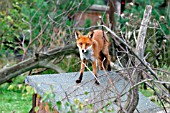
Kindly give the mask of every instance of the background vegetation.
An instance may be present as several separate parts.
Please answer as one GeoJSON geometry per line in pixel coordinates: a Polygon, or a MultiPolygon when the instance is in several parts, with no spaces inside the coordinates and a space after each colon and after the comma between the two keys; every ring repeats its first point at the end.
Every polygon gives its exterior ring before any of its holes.
{"type": "MultiPolygon", "coordinates": [[[[0,68],[11,66],[16,63],[29,58],[35,55],[35,53],[49,50],[49,49],[74,42],[74,31],[77,26],[75,26],[75,20],[70,21],[74,13],[81,11],[87,11],[88,7],[95,3],[94,0],[74,0],[76,1],[68,0],[1,0],[0,3],[0,68]]],[[[170,10],[170,6],[162,7],[161,6],[164,2],[164,0],[149,0],[145,1],[141,0],[135,0],[136,4],[132,5],[126,3],[126,9],[123,14],[121,19],[117,18],[116,23],[117,21],[116,33],[120,36],[125,36],[122,38],[126,39],[128,44],[135,47],[134,36],[137,35],[140,25],[145,7],[145,6],[149,4],[153,6],[151,20],[149,24],[147,33],[146,38],[146,48],[145,55],[147,55],[147,61],[155,70],[159,69],[166,70],[169,74],[170,70],[170,10]]],[[[30,87],[24,84],[24,78],[29,74],[27,73],[19,76],[4,84],[0,85],[0,111],[9,112],[15,111],[23,113],[29,111],[31,107],[31,98],[33,91],[30,87]]],[[[57,65],[67,72],[78,71],[79,69],[79,58],[75,55],[67,57],[63,56],[57,59],[58,64],[57,65]]],[[[169,76],[163,72],[158,72],[160,77],[165,81],[170,81],[169,76]]],[[[150,96],[147,92],[151,89],[145,90],[141,88],[141,92],[145,94],[150,97],[154,96],[153,92],[150,93],[150,96]]],[[[41,74],[42,69],[37,69],[31,72],[41,74]]],[[[52,70],[46,69],[43,73],[56,73],[52,70]]],[[[85,27],[89,27],[91,23],[87,21],[85,27]]],[[[98,4],[104,4],[104,1],[98,1],[98,4]]]]}

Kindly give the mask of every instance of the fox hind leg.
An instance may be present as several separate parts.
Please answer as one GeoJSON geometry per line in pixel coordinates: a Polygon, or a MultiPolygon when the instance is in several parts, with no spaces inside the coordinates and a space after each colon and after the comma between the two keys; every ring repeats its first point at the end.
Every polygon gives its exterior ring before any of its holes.
{"type": "Polygon", "coordinates": [[[103,70],[103,65],[102,63],[103,59],[103,55],[102,57],[101,52],[98,58],[98,62],[99,70],[103,70]]]}
{"type": "Polygon", "coordinates": [[[102,59],[103,64],[105,69],[109,71],[111,71],[110,60],[110,56],[108,52],[108,50],[105,50],[103,53],[101,50],[100,55],[100,56],[102,59]],[[105,57],[105,61],[104,59],[105,57]],[[104,60],[104,61],[103,62],[103,60],[104,60]]]}
{"type": "Polygon", "coordinates": [[[110,60],[110,55],[108,54],[104,55],[106,56],[106,59],[104,63],[107,70],[107,71],[111,71],[110,60]]]}

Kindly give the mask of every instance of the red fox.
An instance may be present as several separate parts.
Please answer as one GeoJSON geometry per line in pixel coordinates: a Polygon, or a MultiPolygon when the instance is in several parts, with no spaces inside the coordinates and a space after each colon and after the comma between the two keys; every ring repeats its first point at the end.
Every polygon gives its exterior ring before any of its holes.
{"type": "MultiPolygon", "coordinates": [[[[109,72],[111,70],[110,61],[110,57],[108,48],[110,44],[107,35],[101,30],[95,30],[90,32],[86,35],[83,35],[78,31],[75,32],[75,36],[77,45],[78,46],[81,60],[81,64],[80,75],[78,79],[77,78],[76,83],[81,83],[85,67],[86,62],[89,61],[92,63],[93,72],[96,77],[97,78],[97,62],[99,66],[100,71],[101,70],[103,70],[102,62],[105,62],[103,63],[105,70],[106,68],[109,72]],[[105,61],[104,59],[105,57],[105,61]]],[[[100,85],[99,84],[98,80],[96,79],[95,83],[98,85],[100,85]]]]}

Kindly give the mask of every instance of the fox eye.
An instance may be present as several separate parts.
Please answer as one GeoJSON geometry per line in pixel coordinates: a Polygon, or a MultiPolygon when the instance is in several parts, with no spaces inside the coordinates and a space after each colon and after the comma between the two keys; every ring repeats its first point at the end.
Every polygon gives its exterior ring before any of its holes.
{"type": "Polygon", "coordinates": [[[82,45],[82,43],[78,43],[81,45],[82,45]]]}
{"type": "Polygon", "coordinates": [[[89,46],[91,44],[87,43],[86,46],[89,46]]]}

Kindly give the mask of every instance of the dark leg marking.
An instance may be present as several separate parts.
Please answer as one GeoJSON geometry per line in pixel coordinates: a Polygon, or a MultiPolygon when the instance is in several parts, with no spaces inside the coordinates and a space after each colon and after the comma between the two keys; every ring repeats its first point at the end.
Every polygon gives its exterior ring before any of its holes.
{"type": "Polygon", "coordinates": [[[80,75],[78,79],[77,78],[76,83],[81,83],[83,75],[83,73],[80,73],[80,75]]]}
{"type": "Polygon", "coordinates": [[[108,65],[108,69],[106,70],[111,71],[111,67],[109,63],[108,65]]]}
{"type": "Polygon", "coordinates": [[[100,85],[100,84],[96,79],[95,83],[96,85],[100,85]]]}

